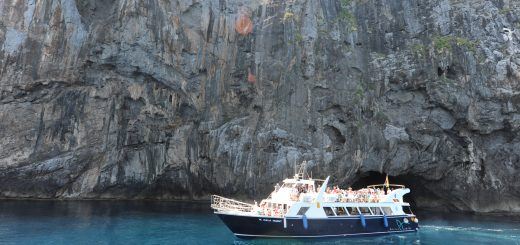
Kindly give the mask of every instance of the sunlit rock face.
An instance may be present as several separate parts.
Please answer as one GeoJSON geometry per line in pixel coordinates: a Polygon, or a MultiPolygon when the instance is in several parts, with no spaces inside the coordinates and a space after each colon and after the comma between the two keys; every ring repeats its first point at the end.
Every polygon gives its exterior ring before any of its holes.
{"type": "Polygon", "coordinates": [[[480,212],[520,212],[520,2],[511,0],[294,0],[290,1],[216,0],[141,1],[137,0],[0,0],[0,196],[5,197],[28,198],[122,198],[207,199],[211,193],[258,199],[271,190],[275,182],[293,174],[295,164],[307,159],[314,177],[332,176],[334,183],[347,187],[367,173],[378,172],[397,176],[422,194],[417,197],[417,205],[480,212]]]}

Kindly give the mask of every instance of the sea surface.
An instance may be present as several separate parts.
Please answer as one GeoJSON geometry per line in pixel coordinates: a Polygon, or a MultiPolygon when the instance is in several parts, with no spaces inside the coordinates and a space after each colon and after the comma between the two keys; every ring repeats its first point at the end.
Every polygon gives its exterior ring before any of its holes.
{"type": "Polygon", "coordinates": [[[289,240],[279,239],[243,240],[235,238],[223,223],[208,208],[209,204],[147,201],[24,201],[0,200],[0,244],[185,244],[202,244],[206,245],[217,244],[374,244],[520,244],[520,221],[519,217],[434,214],[427,212],[418,212],[421,229],[417,233],[368,237],[317,240],[289,240]]]}

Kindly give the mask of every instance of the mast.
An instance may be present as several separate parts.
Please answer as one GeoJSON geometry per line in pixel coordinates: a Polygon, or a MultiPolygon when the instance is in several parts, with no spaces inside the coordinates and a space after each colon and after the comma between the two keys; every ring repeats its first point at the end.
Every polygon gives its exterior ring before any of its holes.
{"type": "Polygon", "coordinates": [[[300,166],[299,170],[296,172],[295,173],[295,179],[305,179],[306,177],[309,178],[309,175],[308,175],[306,170],[307,166],[307,162],[305,161],[304,160],[300,166]]]}

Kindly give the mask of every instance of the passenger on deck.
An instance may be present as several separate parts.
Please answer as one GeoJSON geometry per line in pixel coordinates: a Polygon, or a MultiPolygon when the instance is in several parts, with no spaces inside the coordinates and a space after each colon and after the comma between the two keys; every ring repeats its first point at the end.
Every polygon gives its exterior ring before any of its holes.
{"type": "Polygon", "coordinates": [[[355,192],[353,192],[351,187],[349,187],[347,191],[347,201],[349,202],[353,202],[355,198],[354,193],[355,192]]]}
{"type": "Polygon", "coordinates": [[[381,189],[377,189],[378,202],[383,199],[384,193],[381,189]]]}
{"type": "Polygon", "coordinates": [[[294,187],[291,191],[290,198],[292,201],[298,201],[299,197],[299,194],[297,189],[295,188],[294,187]]]}
{"type": "Polygon", "coordinates": [[[367,201],[369,202],[373,202],[373,198],[374,196],[372,192],[372,190],[369,190],[367,194],[367,201]]]}

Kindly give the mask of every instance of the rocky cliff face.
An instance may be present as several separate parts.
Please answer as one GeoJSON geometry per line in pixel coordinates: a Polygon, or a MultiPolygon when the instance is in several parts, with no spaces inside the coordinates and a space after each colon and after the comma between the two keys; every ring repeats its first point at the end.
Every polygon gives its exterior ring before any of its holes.
{"type": "Polygon", "coordinates": [[[374,173],[387,173],[411,186],[417,204],[423,207],[438,206],[477,212],[520,212],[520,2],[511,0],[292,0],[288,1],[216,0],[139,1],[134,0],[1,0],[0,7],[0,191],[1,197],[30,198],[135,198],[204,199],[211,193],[260,198],[270,190],[275,182],[293,173],[295,164],[308,159],[315,177],[331,175],[335,183],[346,186],[374,173]]]}

